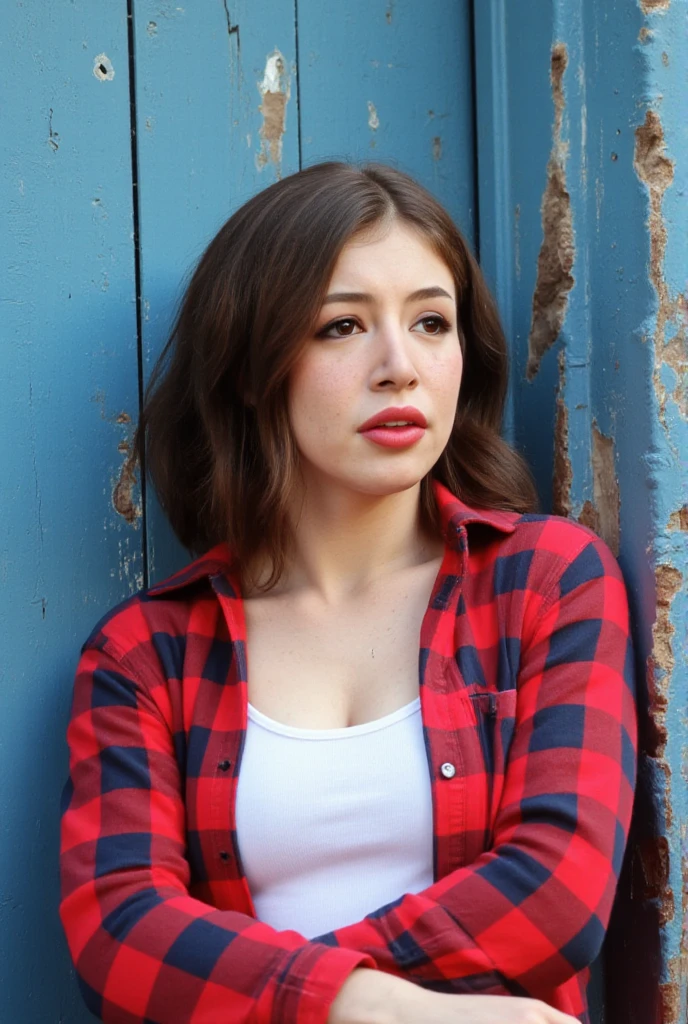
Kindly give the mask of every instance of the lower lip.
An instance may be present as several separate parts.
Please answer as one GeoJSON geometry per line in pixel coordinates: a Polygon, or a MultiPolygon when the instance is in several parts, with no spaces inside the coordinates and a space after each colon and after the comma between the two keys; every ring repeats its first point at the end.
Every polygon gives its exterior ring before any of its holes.
{"type": "Polygon", "coordinates": [[[362,432],[363,436],[375,443],[382,446],[394,448],[405,448],[419,441],[425,435],[425,428],[417,426],[409,426],[405,427],[376,427],[362,432]]]}

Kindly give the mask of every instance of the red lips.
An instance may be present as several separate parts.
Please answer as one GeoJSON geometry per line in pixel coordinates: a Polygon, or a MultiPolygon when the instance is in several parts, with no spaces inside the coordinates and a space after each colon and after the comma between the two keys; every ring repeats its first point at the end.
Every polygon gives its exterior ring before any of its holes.
{"type": "Polygon", "coordinates": [[[371,417],[363,424],[358,428],[358,432],[364,432],[385,423],[392,422],[407,422],[424,428],[428,425],[425,416],[415,407],[408,406],[404,407],[389,407],[371,417]]]}

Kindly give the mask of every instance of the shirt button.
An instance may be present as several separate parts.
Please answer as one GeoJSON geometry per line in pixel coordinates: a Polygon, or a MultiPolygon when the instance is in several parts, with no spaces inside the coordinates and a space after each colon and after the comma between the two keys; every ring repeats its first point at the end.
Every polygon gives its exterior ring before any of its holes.
{"type": "Polygon", "coordinates": [[[456,770],[454,765],[450,762],[446,762],[441,765],[440,770],[442,776],[448,779],[454,777],[456,770]]]}
{"type": "Polygon", "coordinates": [[[231,766],[231,760],[224,760],[219,762],[217,766],[219,770],[224,772],[228,771],[231,766]]]}
{"type": "Polygon", "coordinates": [[[222,861],[225,862],[229,861],[231,856],[229,852],[224,850],[222,852],[221,850],[219,855],[222,861]]]}

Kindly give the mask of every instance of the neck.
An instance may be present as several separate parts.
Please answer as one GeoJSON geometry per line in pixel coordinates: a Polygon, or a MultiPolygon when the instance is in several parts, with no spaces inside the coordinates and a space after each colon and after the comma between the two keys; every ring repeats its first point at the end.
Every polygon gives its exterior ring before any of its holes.
{"type": "Polygon", "coordinates": [[[343,488],[305,488],[293,502],[291,520],[294,528],[295,544],[284,573],[276,589],[279,593],[309,591],[329,605],[335,605],[362,594],[377,582],[396,572],[440,557],[444,546],[439,538],[424,532],[421,521],[420,483],[406,490],[381,496],[360,493],[343,488]]]}

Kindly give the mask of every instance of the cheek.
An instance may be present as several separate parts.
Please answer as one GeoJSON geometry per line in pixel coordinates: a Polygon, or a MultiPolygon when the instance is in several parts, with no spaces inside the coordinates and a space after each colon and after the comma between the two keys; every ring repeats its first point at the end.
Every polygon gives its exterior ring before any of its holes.
{"type": "Polygon", "coordinates": [[[289,388],[289,401],[290,419],[297,435],[302,432],[325,434],[335,426],[341,418],[352,415],[354,397],[358,384],[349,368],[342,362],[312,358],[303,358],[292,371],[289,388]]]}
{"type": "Polygon", "coordinates": [[[457,400],[461,382],[463,367],[463,357],[458,345],[455,349],[439,358],[427,369],[427,383],[429,388],[435,396],[438,402],[454,404],[457,400]]]}

